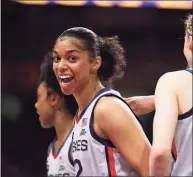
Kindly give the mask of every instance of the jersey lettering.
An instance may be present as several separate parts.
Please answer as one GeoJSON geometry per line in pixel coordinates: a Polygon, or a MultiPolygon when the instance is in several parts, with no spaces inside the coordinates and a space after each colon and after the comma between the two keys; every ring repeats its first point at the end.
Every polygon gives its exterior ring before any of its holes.
{"type": "Polygon", "coordinates": [[[80,160],[76,159],[74,161],[75,166],[77,163],[79,170],[78,168],[77,175],[75,176],[79,177],[81,173],[83,170],[80,160]]]}
{"type": "Polygon", "coordinates": [[[87,140],[78,140],[74,142],[73,143],[72,152],[79,151],[87,151],[88,149],[87,140]]]}

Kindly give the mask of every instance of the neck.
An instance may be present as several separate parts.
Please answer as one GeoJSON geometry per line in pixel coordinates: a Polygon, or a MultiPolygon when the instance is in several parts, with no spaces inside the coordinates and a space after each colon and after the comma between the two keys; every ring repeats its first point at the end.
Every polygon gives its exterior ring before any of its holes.
{"type": "Polygon", "coordinates": [[[65,140],[72,128],[74,124],[74,120],[73,119],[69,113],[65,112],[65,110],[61,109],[63,110],[59,110],[56,112],[55,119],[55,128],[57,140],[61,141],[65,140]]]}
{"type": "Polygon", "coordinates": [[[191,68],[192,68],[192,62],[191,65],[190,63],[188,67],[191,68]]]}
{"type": "Polygon", "coordinates": [[[92,80],[91,82],[86,85],[86,86],[74,94],[74,96],[78,104],[79,108],[79,112],[82,112],[88,105],[101,89],[105,88],[104,87],[101,83],[100,81],[93,81],[95,82],[94,84],[92,80]]]}
{"type": "Polygon", "coordinates": [[[188,68],[192,68],[192,60],[190,60],[191,62],[188,61],[188,68]]]}

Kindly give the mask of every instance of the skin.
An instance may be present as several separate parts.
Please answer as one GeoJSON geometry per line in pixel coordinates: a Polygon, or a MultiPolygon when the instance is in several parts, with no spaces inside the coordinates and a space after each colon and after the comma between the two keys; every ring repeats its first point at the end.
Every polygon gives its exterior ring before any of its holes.
{"type": "MultiPolygon", "coordinates": [[[[138,171],[140,175],[144,176],[148,176],[148,167],[150,148],[150,144],[143,131],[141,127],[132,113],[128,107],[122,102],[116,98],[112,97],[103,97],[98,103],[95,109],[94,114],[94,129],[97,135],[102,138],[111,140],[112,142],[117,148],[125,158],[132,167],[138,171]]],[[[64,94],[73,94],[79,106],[79,114],[83,111],[101,89],[104,88],[97,76],[97,71],[100,67],[102,61],[100,57],[93,58],[93,61],[90,60],[88,51],[82,49],[82,47],[76,47],[83,45],[83,41],[76,39],[67,37],[62,40],[57,40],[54,49],[54,53],[56,54],[53,65],[53,69],[59,82],[61,89],[64,94]],[[73,76],[73,80],[69,83],[65,84],[62,84],[59,75],[68,75],[73,76]]]]}
{"type": "Polygon", "coordinates": [[[147,114],[154,111],[155,109],[155,104],[154,95],[151,95],[147,96],[136,96],[125,98],[124,99],[131,108],[135,113],[136,115],[141,116],[139,115],[147,114]]]}
{"type": "MultiPolygon", "coordinates": [[[[178,115],[184,113],[188,111],[192,108],[192,75],[186,71],[181,71],[171,72],[163,75],[159,80],[156,87],[155,96],[155,101],[156,111],[154,119],[153,128],[153,144],[150,159],[150,176],[169,176],[171,171],[171,166],[170,162],[171,154],[172,142],[175,134],[175,130],[177,125],[178,119],[178,115]]],[[[192,37],[186,35],[185,37],[184,50],[184,54],[190,67],[192,67],[192,37]]]]}
{"type": "Polygon", "coordinates": [[[64,105],[64,98],[62,97],[58,94],[53,92],[48,97],[48,89],[45,83],[46,82],[41,82],[37,90],[37,102],[35,103],[35,107],[39,116],[40,123],[43,128],[50,128],[54,127],[56,131],[57,140],[55,144],[55,152],[57,153],[59,149],[68,135],[73,126],[73,119],[72,117],[65,108],[64,105]]]}

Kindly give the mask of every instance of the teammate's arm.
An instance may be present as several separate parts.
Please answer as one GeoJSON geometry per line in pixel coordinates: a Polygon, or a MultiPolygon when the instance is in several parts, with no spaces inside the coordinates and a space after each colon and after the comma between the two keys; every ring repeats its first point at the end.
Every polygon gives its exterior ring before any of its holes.
{"type": "Polygon", "coordinates": [[[102,98],[97,105],[95,111],[95,122],[104,136],[112,142],[131,166],[133,168],[142,176],[148,176],[149,162],[150,147],[150,143],[144,133],[142,128],[133,114],[126,104],[120,100],[116,98],[112,97],[102,98]]]}
{"type": "Polygon", "coordinates": [[[146,96],[136,96],[125,98],[124,99],[131,108],[135,113],[136,115],[140,115],[147,114],[154,111],[155,109],[154,95],[150,95],[146,96]]]}
{"type": "Polygon", "coordinates": [[[178,104],[177,97],[174,84],[175,80],[171,77],[171,73],[167,73],[162,76],[159,80],[156,87],[155,96],[156,113],[155,114],[153,126],[153,142],[152,149],[150,157],[150,176],[169,176],[170,174],[171,169],[170,165],[171,151],[172,143],[174,136],[178,118],[178,104]]]}

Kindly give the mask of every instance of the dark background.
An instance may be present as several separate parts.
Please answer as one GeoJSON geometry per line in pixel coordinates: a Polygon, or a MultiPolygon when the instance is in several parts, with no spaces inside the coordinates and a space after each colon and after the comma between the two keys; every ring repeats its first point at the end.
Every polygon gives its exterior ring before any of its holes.
{"type": "MultiPolygon", "coordinates": [[[[2,35],[1,33],[2,51],[1,88],[2,94],[1,114],[2,120],[2,169],[2,177],[41,177],[45,175],[46,165],[47,146],[54,136],[54,130],[41,128],[39,122],[34,106],[36,99],[36,89],[38,84],[39,74],[39,66],[46,52],[51,49],[55,40],[65,29],[76,26],[83,26],[89,28],[102,36],[118,35],[127,52],[127,69],[124,78],[114,84],[114,88],[120,91],[123,96],[142,95],[153,94],[158,79],[163,73],[186,68],[186,61],[183,54],[184,32],[184,25],[182,21],[191,10],[179,10],[148,8],[122,8],[114,7],[110,8],[94,7],[69,7],[56,5],[40,6],[29,6],[15,3],[7,0],[2,0],[2,35]]],[[[142,118],[148,138],[151,139],[153,113],[142,117],[142,118]]]]}

